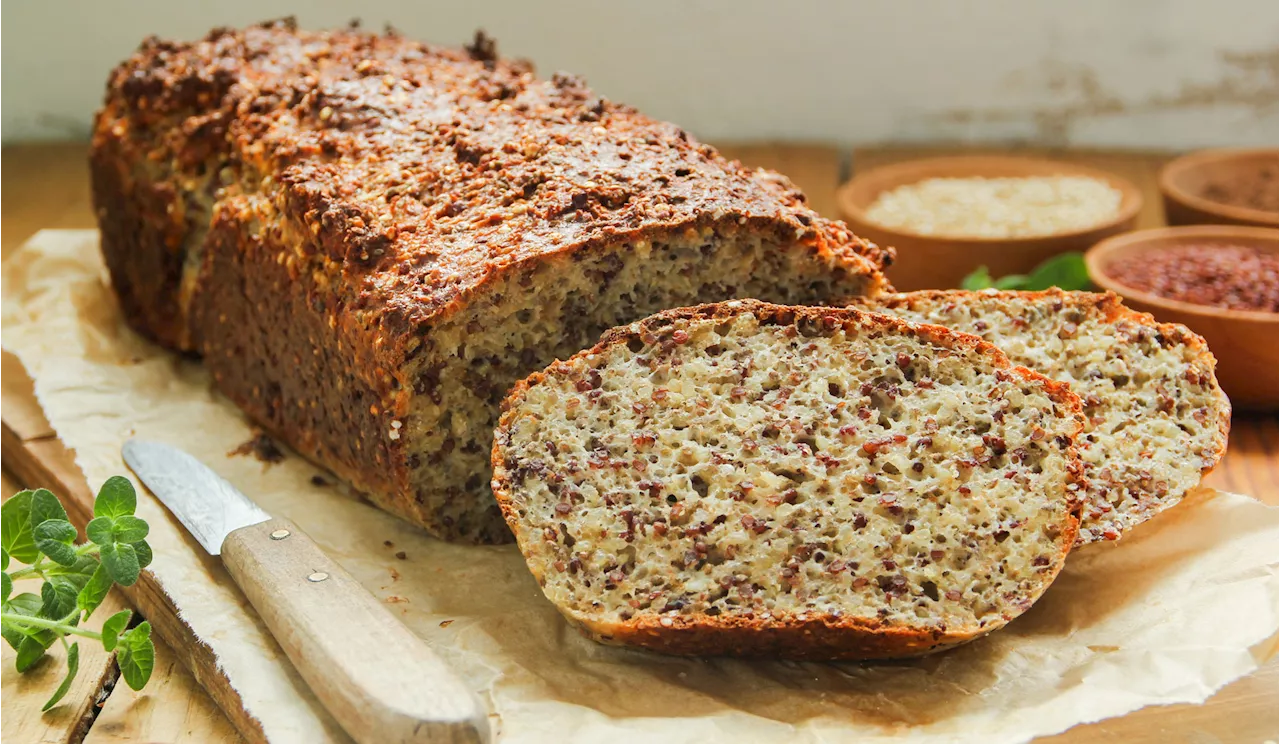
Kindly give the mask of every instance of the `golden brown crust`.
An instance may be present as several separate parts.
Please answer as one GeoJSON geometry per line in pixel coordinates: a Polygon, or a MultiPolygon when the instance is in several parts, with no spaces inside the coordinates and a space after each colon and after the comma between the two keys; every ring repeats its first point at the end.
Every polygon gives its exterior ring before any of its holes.
{"type": "Polygon", "coordinates": [[[639,616],[631,621],[616,623],[599,623],[572,617],[571,622],[588,636],[605,643],[636,646],[661,653],[688,656],[711,655],[769,657],[816,661],[906,658],[932,653],[973,640],[975,633],[894,627],[856,618],[815,617],[802,620],[786,617],[768,619],[732,617],[713,618],[680,616],[666,619],[672,624],[665,626],[657,616],[639,616]]]}
{"type": "MultiPolygon", "coordinates": [[[[284,22],[238,30],[219,29],[200,42],[187,44],[150,39],[111,75],[107,101],[95,124],[95,151],[111,150],[115,165],[171,160],[176,176],[209,178],[213,198],[258,193],[315,241],[300,247],[299,261],[351,289],[338,299],[370,309],[368,323],[408,327],[457,310],[472,291],[519,264],[605,242],[645,239],[659,233],[733,222],[771,233],[783,244],[803,243],[825,260],[856,274],[877,274],[893,253],[854,237],[841,223],[825,220],[806,206],[803,195],[780,174],[750,172],[677,128],[600,97],[571,75],[538,80],[527,62],[496,58],[489,44],[461,50],[357,31],[303,32],[284,22]]],[[[179,227],[169,242],[184,238],[181,208],[156,217],[179,227]]],[[[181,193],[184,184],[170,182],[163,190],[181,193]]]]}
{"type": "MultiPolygon", "coordinates": [[[[924,654],[966,642],[989,631],[992,627],[942,631],[932,628],[902,628],[849,617],[812,616],[803,619],[787,616],[754,617],[702,616],[638,616],[628,621],[606,622],[561,608],[574,626],[599,641],[639,646],[663,653],[693,655],[783,656],[787,658],[820,660],[894,658],[924,654]]],[[[525,557],[531,557],[531,545],[512,497],[513,485],[504,455],[517,407],[531,388],[572,370],[576,361],[602,354],[612,347],[663,335],[663,329],[681,321],[722,319],[752,312],[761,322],[772,324],[809,323],[891,330],[921,336],[941,346],[975,351],[984,356],[998,369],[1040,386],[1061,409],[1062,417],[1074,420],[1072,441],[1066,448],[1071,501],[1050,576],[1057,576],[1077,537],[1081,504],[1076,495],[1082,490],[1081,463],[1073,440],[1085,427],[1081,401],[1067,385],[1030,370],[1012,365],[1000,349],[976,336],[933,325],[911,324],[896,317],[854,309],[781,306],[750,299],[673,309],[607,332],[597,345],[566,360],[559,361],[517,383],[504,402],[491,456],[494,493],[525,557]]],[[[541,585],[544,579],[534,561],[527,563],[541,585]]]]}

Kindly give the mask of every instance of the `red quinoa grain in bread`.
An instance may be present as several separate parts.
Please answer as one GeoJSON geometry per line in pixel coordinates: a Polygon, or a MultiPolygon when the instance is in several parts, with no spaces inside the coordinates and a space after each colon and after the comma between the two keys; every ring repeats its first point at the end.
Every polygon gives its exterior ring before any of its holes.
{"type": "Polygon", "coordinates": [[[602,331],[667,307],[735,297],[814,303],[880,291],[891,255],[816,214],[784,177],[745,169],[675,127],[603,98],[569,74],[537,79],[527,63],[499,58],[483,37],[466,50],[425,45],[390,33],[300,31],[289,21],[238,30],[219,30],[194,43],[149,39],[112,73],[94,131],[91,170],[104,256],[126,318],[143,334],[165,345],[202,355],[219,388],[275,437],[346,478],[384,508],[451,540],[500,541],[511,539],[489,490],[488,451],[500,403],[512,382],[595,341],[602,331]]]}
{"type": "Polygon", "coordinates": [[[849,309],[790,307],[742,300],[667,311],[606,334],[598,345],[520,382],[506,402],[493,447],[494,491],[532,573],[568,621],[595,639],[677,654],[771,655],[800,659],[862,659],[918,655],[972,640],[1009,622],[1028,608],[1052,582],[1076,538],[1081,484],[1074,438],[1083,426],[1079,400],[1065,385],[1011,364],[998,349],[974,336],[849,309]]]}

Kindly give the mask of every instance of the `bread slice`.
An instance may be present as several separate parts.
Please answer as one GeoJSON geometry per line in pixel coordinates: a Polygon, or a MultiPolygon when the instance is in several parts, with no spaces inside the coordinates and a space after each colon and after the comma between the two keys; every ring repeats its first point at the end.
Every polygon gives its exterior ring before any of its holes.
{"type": "Polygon", "coordinates": [[[976,337],[849,309],[790,307],[751,301],[735,301],[667,311],[606,334],[598,345],[519,383],[505,403],[492,454],[495,494],[534,576],[564,615],[594,639],[679,654],[775,655],[806,660],[912,656],[970,640],[1009,622],[1031,605],[1058,573],[1078,530],[1078,460],[1072,441],[1082,427],[1079,401],[1066,386],[1010,364],[998,350],[976,337]]]}
{"type": "Polygon", "coordinates": [[[1082,543],[1117,539],[1127,530],[1180,501],[1218,463],[1225,451],[1230,423],[1230,403],[1215,380],[1215,360],[1203,339],[1179,324],[1158,324],[1150,315],[1126,309],[1117,295],[1055,290],[1027,292],[985,290],[980,292],[927,291],[890,295],[857,305],[917,322],[939,324],[961,332],[977,334],[1001,348],[1014,362],[1070,384],[1082,400],[1088,424],[1079,444],[1089,487],[1078,542],[1082,543]]]}

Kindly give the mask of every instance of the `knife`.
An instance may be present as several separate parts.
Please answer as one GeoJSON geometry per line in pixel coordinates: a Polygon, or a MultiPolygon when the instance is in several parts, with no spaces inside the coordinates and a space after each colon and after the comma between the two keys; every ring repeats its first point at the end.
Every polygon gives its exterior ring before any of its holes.
{"type": "Polygon", "coordinates": [[[130,439],[123,446],[124,460],[145,485],[172,512],[211,555],[221,555],[223,563],[316,696],[351,737],[360,744],[411,742],[488,742],[488,723],[472,693],[435,653],[290,521],[271,516],[197,459],[170,445],[130,439]]]}

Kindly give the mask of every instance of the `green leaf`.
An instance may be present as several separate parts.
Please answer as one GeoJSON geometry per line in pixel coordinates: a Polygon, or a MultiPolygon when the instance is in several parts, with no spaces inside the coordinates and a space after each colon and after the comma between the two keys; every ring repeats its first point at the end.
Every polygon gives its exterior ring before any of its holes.
{"type": "Polygon", "coordinates": [[[0,570],[7,570],[9,565],[9,561],[10,559],[8,551],[0,548],[0,570]]]}
{"type": "Polygon", "coordinates": [[[114,650],[116,646],[121,633],[127,627],[128,623],[132,616],[132,612],[128,610],[122,610],[109,617],[103,624],[101,632],[104,649],[108,652],[114,650]]]}
{"type": "Polygon", "coordinates": [[[997,279],[994,283],[994,288],[1002,290],[1013,290],[1024,289],[1027,281],[1027,276],[1020,274],[1012,274],[997,279]]]}
{"type": "Polygon", "coordinates": [[[153,670],[155,652],[154,645],[150,637],[151,628],[148,622],[144,621],[137,626],[121,635],[116,648],[117,660],[121,672],[130,688],[138,691],[146,684],[153,670]]]}
{"type": "Polygon", "coordinates": [[[100,547],[100,558],[103,565],[112,579],[123,586],[130,586],[137,581],[140,571],[138,556],[134,548],[129,544],[110,543],[100,547]]]}
{"type": "Polygon", "coordinates": [[[31,616],[39,616],[39,612],[42,605],[42,601],[41,597],[35,594],[27,592],[15,596],[5,603],[4,609],[15,614],[31,616]]]}
{"type": "Polygon", "coordinates": [[[114,518],[107,516],[99,516],[90,521],[86,526],[86,535],[89,540],[94,543],[101,546],[115,542],[114,533],[114,518]]]}
{"type": "Polygon", "coordinates": [[[15,625],[4,624],[0,626],[0,634],[9,645],[15,651],[19,649],[26,634],[15,625]]]}
{"type": "Polygon", "coordinates": [[[50,541],[41,545],[41,549],[53,562],[63,565],[74,565],[78,558],[73,547],[66,544],[54,541],[50,541]]]}
{"type": "Polygon", "coordinates": [[[1036,291],[1056,287],[1069,291],[1091,289],[1092,285],[1082,253],[1072,252],[1055,256],[1040,264],[1028,277],[1024,285],[1025,289],[1036,291]]]}
{"type": "Polygon", "coordinates": [[[33,492],[29,519],[30,524],[33,529],[47,520],[55,520],[68,521],[67,513],[55,495],[47,489],[40,488],[33,492]]]}
{"type": "Polygon", "coordinates": [[[0,544],[9,556],[18,561],[27,564],[35,562],[39,555],[33,539],[30,522],[32,491],[28,490],[16,493],[0,507],[0,544]]]}
{"type": "Polygon", "coordinates": [[[38,615],[47,619],[60,621],[77,609],[77,596],[80,589],[66,577],[49,577],[41,587],[41,593],[42,605],[38,615]]]}
{"type": "Polygon", "coordinates": [[[136,493],[132,484],[127,478],[120,476],[113,476],[103,483],[94,502],[94,517],[109,517],[114,518],[133,515],[136,509],[136,493]]]}
{"type": "Polygon", "coordinates": [[[39,549],[40,540],[53,540],[65,544],[73,544],[78,536],[74,527],[70,522],[63,519],[48,519],[36,525],[33,529],[33,537],[39,549]]]}
{"type": "MultiPolygon", "coordinates": [[[[38,616],[42,601],[40,597],[31,593],[23,593],[3,602],[3,611],[8,614],[19,615],[38,616]]],[[[24,639],[35,631],[16,624],[5,624],[0,627],[4,638],[15,651],[19,649],[24,639]]]]}
{"type": "Polygon", "coordinates": [[[102,565],[97,565],[96,569],[78,594],[76,603],[77,607],[85,612],[86,616],[91,615],[106,597],[112,585],[112,581],[106,568],[102,565]]]}
{"type": "Polygon", "coordinates": [[[8,601],[13,589],[13,585],[12,580],[9,574],[7,572],[0,574],[2,581],[3,597],[0,601],[7,602],[8,601]]]}
{"type": "Polygon", "coordinates": [[[131,543],[137,554],[140,568],[145,568],[151,564],[153,557],[152,549],[147,542],[145,540],[131,543]]]}
{"type": "Polygon", "coordinates": [[[963,289],[973,291],[988,288],[992,286],[992,279],[987,267],[984,265],[979,267],[971,273],[964,277],[961,285],[963,289]]]}
{"type": "Polygon", "coordinates": [[[1092,290],[1093,286],[1082,254],[1078,252],[1070,252],[1054,256],[1044,261],[1029,274],[1014,274],[1005,276],[993,281],[986,266],[982,266],[964,278],[962,285],[964,289],[977,290],[992,287],[1004,290],[1040,291],[1053,287],[1057,287],[1067,291],[1092,290]]]}
{"type": "Polygon", "coordinates": [[[143,540],[147,537],[149,530],[148,524],[140,518],[132,516],[122,516],[115,519],[113,527],[114,541],[121,543],[135,543],[143,540]]]}
{"type": "Polygon", "coordinates": [[[52,696],[42,707],[42,711],[48,711],[66,695],[78,671],[79,655],[78,642],[70,645],[67,654],[67,672],[59,686],[52,696]]]}
{"type": "MultiPolygon", "coordinates": [[[[16,625],[10,625],[5,622],[0,622],[0,638],[5,639],[5,643],[9,643],[9,647],[17,651],[22,643],[22,639],[27,637],[26,630],[22,629],[16,625]]],[[[4,604],[0,604],[0,608],[4,608],[4,604]]]]}
{"type": "Polygon", "coordinates": [[[37,633],[27,634],[18,646],[15,665],[18,672],[23,673],[29,669],[44,656],[46,650],[55,640],[54,634],[48,630],[37,633]]]}
{"type": "Polygon", "coordinates": [[[49,565],[43,570],[46,576],[56,575],[79,576],[81,584],[88,580],[100,564],[94,555],[79,554],[75,563],[69,566],[57,565],[49,565]]]}
{"type": "Polygon", "coordinates": [[[77,537],[77,532],[70,522],[56,518],[50,518],[38,524],[33,531],[33,536],[37,548],[53,561],[64,566],[74,566],[79,558],[74,549],[74,543],[77,537]]]}
{"type": "Polygon", "coordinates": [[[84,587],[92,574],[80,573],[73,573],[68,570],[68,572],[49,575],[47,573],[47,580],[55,580],[68,585],[73,588],[76,595],[84,587]]]}

